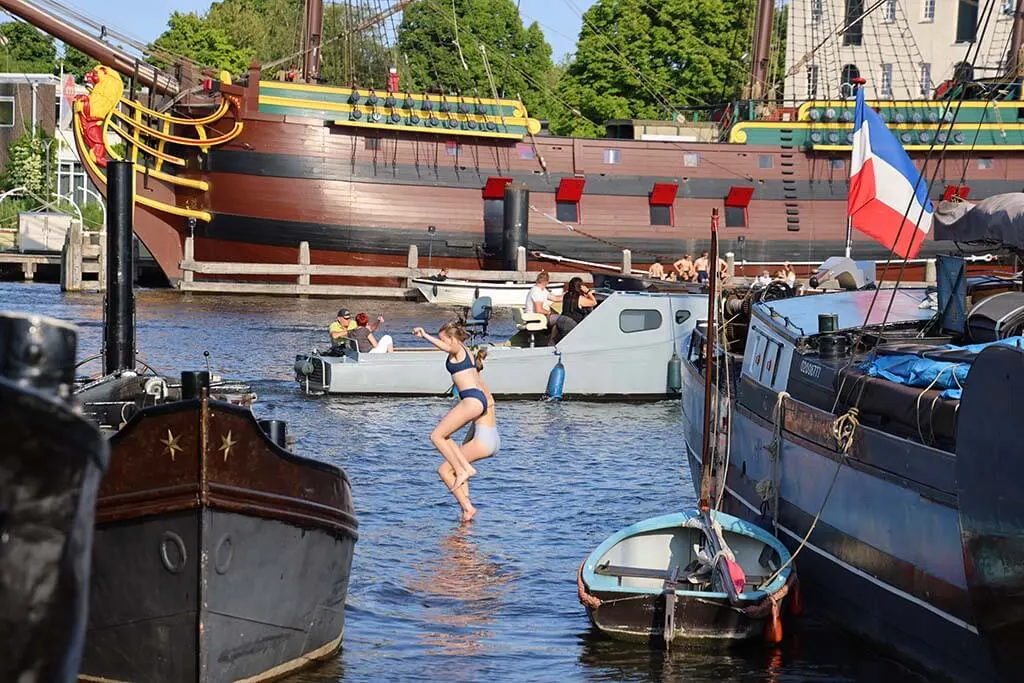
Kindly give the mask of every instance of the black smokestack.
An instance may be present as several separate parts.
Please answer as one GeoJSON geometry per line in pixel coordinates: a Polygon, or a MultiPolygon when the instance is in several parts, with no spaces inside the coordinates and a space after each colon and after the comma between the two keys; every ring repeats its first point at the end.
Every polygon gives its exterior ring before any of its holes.
{"type": "Polygon", "coordinates": [[[107,228],[106,271],[107,277],[104,316],[104,343],[103,368],[105,374],[135,369],[135,304],[133,287],[134,271],[133,232],[133,163],[123,161],[109,161],[107,168],[107,228]]]}

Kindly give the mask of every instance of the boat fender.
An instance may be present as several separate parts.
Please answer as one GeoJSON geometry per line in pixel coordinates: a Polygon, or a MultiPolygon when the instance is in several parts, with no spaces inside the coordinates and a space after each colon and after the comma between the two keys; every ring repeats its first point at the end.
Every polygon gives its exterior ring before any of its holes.
{"type": "Polygon", "coordinates": [[[415,114],[411,114],[408,119],[409,123],[415,125],[419,123],[420,122],[420,118],[415,114]]]}
{"type": "Polygon", "coordinates": [[[393,112],[390,116],[390,118],[391,122],[396,124],[400,122],[401,120],[401,116],[397,112],[393,112]]]}
{"type": "Polygon", "coordinates": [[[312,375],[314,371],[314,367],[311,361],[308,358],[297,360],[294,366],[294,370],[298,375],[307,376],[312,375]]]}
{"type": "Polygon", "coordinates": [[[428,125],[432,127],[436,127],[439,123],[439,121],[437,117],[433,115],[431,115],[428,120],[428,125]]]}
{"type": "Polygon", "coordinates": [[[681,378],[682,364],[681,359],[675,349],[668,363],[668,389],[672,392],[680,392],[682,385],[681,378]]]}
{"type": "Polygon", "coordinates": [[[447,101],[443,100],[442,101],[439,107],[439,111],[442,113],[450,113],[450,106],[447,101]]]}
{"type": "Polygon", "coordinates": [[[375,110],[371,115],[371,117],[372,121],[376,122],[380,122],[382,118],[381,114],[375,110]]]}
{"type": "Polygon", "coordinates": [[[367,99],[367,105],[373,106],[378,103],[379,99],[372,90],[370,95],[367,99]]]}
{"type": "Polygon", "coordinates": [[[562,400],[565,376],[565,369],[560,357],[560,353],[556,351],[558,356],[558,360],[556,364],[552,369],[549,375],[546,391],[546,397],[550,400],[562,400]]]}
{"type": "Polygon", "coordinates": [[[404,108],[409,109],[414,109],[415,103],[412,97],[407,96],[404,101],[404,108]]]}
{"type": "Polygon", "coordinates": [[[392,108],[396,106],[396,101],[394,97],[389,94],[385,99],[384,103],[386,107],[392,108]]]}
{"type": "Polygon", "coordinates": [[[497,130],[497,126],[495,123],[489,121],[486,125],[488,131],[493,131],[497,130]]]}
{"type": "Polygon", "coordinates": [[[422,108],[424,111],[431,112],[433,109],[433,102],[428,99],[426,99],[423,104],[422,108]]]}
{"type": "Polygon", "coordinates": [[[447,126],[452,129],[457,128],[459,124],[457,120],[452,119],[447,120],[447,126]]]}
{"type": "Polygon", "coordinates": [[[771,644],[777,644],[781,642],[783,637],[783,630],[780,615],[780,606],[778,601],[772,601],[770,608],[770,613],[764,629],[764,638],[766,643],[771,644]]]}
{"type": "Polygon", "coordinates": [[[477,115],[481,116],[485,116],[487,113],[487,109],[482,103],[478,103],[475,107],[475,111],[477,115]]]}
{"type": "Polygon", "coordinates": [[[463,114],[467,114],[469,113],[469,109],[467,105],[463,103],[458,104],[458,109],[459,113],[463,114]]]}
{"type": "Polygon", "coordinates": [[[353,90],[347,101],[351,104],[358,104],[360,100],[360,95],[358,90],[353,90]]]}
{"type": "Polygon", "coordinates": [[[360,119],[362,114],[360,110],[356,109],[353,109],[350,114],[350,118],[353,120],[358,120],[360,119]]]}
{"type": "Polygon", "coordinates": [[[472,130],[475,129],[477,124],[473,120],[469,120],[466,124],[468,128],[472,130]]]}

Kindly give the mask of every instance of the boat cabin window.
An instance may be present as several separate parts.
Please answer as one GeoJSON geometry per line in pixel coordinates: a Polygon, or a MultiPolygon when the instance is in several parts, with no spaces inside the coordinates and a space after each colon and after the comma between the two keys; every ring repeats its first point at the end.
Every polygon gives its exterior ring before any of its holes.
{"type": "Polygon", "coordinates": [[[682,324],[689,320],[691,316],[691,312],[687,310],[677,310],[674,317],[677,324],[682,324]]]}
{"type": "Polygon", "coordinates": [[[662,321],[662,316],[659,311],[651,309],[627,309],[620,312],[619,322],[620,330],[624,333],[631,333],[645,331],[655,330],[661,327],[662,321]]]}
{"type": "Polygon", "coordinates": [[[725,227],[746,227],[747,223],[747,215],[745,207],[737,207],[725,206],[725,227]]]}
{"type": "Polygon", "coordinates": [[[753,348],[748,350],[745,360],[745,374],[763,385],[775,388],[779,378],[779,366],[781,358],[781,343],[769,337],[759,330],[754,329],[750,334],[754,342],[753,348]]]}
{"type": "Polygon", "coordinates": [[[650,225],[673,226],[673,206],[659,205],[651,204],[649,208],[650,210],[650,225]]]}

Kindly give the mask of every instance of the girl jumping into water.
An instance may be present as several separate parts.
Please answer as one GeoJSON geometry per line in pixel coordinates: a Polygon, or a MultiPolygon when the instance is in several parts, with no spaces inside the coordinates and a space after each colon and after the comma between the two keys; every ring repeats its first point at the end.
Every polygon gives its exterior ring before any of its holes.
{"type": "Polygon", "coordinates": [[[449,322],[442,326],[436,338],[429,334],[421,327],[414,328],[412,334],[427,341],[448,354],[445,365],[461,400],[444,417],[430,434],[431,442],[452,468],[455,476],[449,488],[453,491],[466,483],[476,472],[451,438],[452,434],[488,411],[487,397],[480,388],[480,379],[474,360],[463,342],[469,337],[461,323],[449,322]]]}
{"type": "MultiPolygon", "coordinates": [[[[460,449],[465,460],[469,463],[496,455],[500,447],[500,437],[496,426],[495,403],[491,393],[481,379],[479,387],[487,399],[487,410],[474,420],[460,449]]],[[[468,522],[476,515],[476,508],[470,503],[468,482],[459,488],[453,486],[456,475],[454,469],[447,461],[438,466],[438,473],[441,479],[450,489],[462,508],[462,522],[468,522]]],[[[486,349],[479,349],[475,356],[475,367],[479,374],[482,370],[487,353],[486,349]]]]}

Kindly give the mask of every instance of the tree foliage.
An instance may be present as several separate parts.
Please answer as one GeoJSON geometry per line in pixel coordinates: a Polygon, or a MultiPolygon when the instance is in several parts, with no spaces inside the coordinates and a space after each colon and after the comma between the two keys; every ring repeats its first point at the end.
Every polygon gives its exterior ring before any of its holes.
{"type": "Polygon", "coordinates": [[[8,161],[3,173],[3,186],[5,190],[23,187],[39,198],[48,198],[52,193],[52,180],[47,177],[47,165],[51,173],[56,167],[57,145],[53,139],[39,130],[34,137],[27,131],[8,146],[8,161]],[[47,164],[47,155],[49,155],[49,164],[47,164]]]}
{"type": "MultiPolygon", "coordinates": [[[[82,83],[84,79],[84,75],[96,65],[97,61],[80,51],[70,46],[65,46],[65,51],[62,59],[64,72],[73,74],[77,82],[82,83]]],[[[57,71],[59,74],[59,65],[57,71]]]]}
{"type": "Polygon", "coordinates": [[[746,80],[746,70],[737,57],[748,50],[751,3],[726,0],[599,0],[585,13],[574,59],[559,84],[559,95],[575,112],[560,106],[552,122],[552,130],[561,134],[603,135],[602,123],[610,119],[652,118],[663,119],[671,116],[677,108],[721,102],[737,95],[746,80]]]}
{"type": "Polygon", "coordinates": [[[11,21],[0,25],[0,34],[6,42],[4,46],[5,70],[18,73],[51,73],[54,67],[56,52],[55,40],[29,24],[18,21],[11,21]]]}
{"type": "Polygon", "coordinates": [[[235,46],[223,30],[212,25],[205,19],[194,13],[173,12],[168,22],[168,29],[153,42],[151,60],[157,66],[164,69],[169,68],[177,57],[185,55],[200,65],[227,70],[232,73],[239,73],[246,69],[248,61],[247,52],[235,46]]]}
{"type": "Polygon", "coordinates": [[[512,0],[454,0],[454,6],[434,0],[426,0],[407,6],[398,31],[398,49],[408,61],[410,87],[419,90],[431,89],[466,96],[490,97],[494,94],[486,71],[489,64],[498,96],[522,99],[532,117],[547,118],[551,109],[551,98],[548,89],[552,70],[551,49],[537,23],[524,27],[516,5],[512,0]],[[486,49],[486,61],[480,49],[481,45],[486,49]]]}

